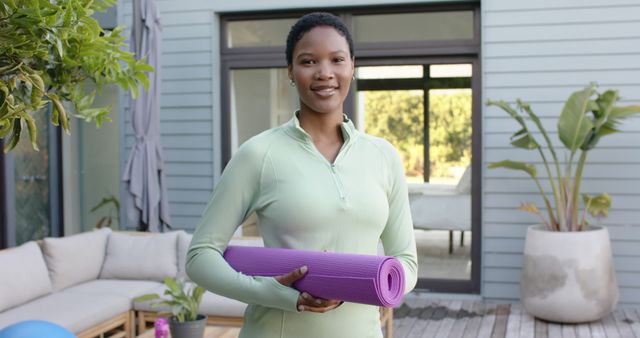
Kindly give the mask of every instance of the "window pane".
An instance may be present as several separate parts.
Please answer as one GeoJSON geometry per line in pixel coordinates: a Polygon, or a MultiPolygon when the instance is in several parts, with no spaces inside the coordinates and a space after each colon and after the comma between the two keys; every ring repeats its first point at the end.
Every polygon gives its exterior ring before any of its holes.
{"type": "Polygon", "coordinates": [[[286,45],[286,38],[291,27],[296,21],[296,19],[271,19],[269,20],[231,21],[227,23],[227,43],[229,48],[242,47],[259,47],[282,46],[286,45]]]}
{"type": "Polygon", "coordinates": [[[472,127],[471,123],[472,99],[471,89],[443,89],[443,90],[429,90],[429,119],[430,179],[430,183],[457,184],[465,170],[471,164],[471,141],[472,127]]]}
{"type": "Polygon", "coordinates": [[[354,37],[357,42],[379,42],[402,41],[421,41],[473,39],[473,11],[450,11],[446,12],[412,13],[392,14],[366,15],[354,16],[354,37]]]}
{"type": "Polygon", "coordinates": [[[358,67],[356,70],[356,74],[358,79],[378,79],[401,78],[423,78],[423,66],[411,66],[384,66],[362,67],[358,67]]]}
{"type": "Polygon", "coordinates": [[[263,131],[287,122],[293,116],[293,112],[298,108],[299,104],[295,88],[290,86],[286,68],[271,68],[269,69],[248,69],[231,71],[232,86],[231,101],[231,120],[232,154],[236,151],[237,147],[253,136],[263,131]]]}
{"type": "Polygon", "coordinates": [[[364,109],[357,114],[363,118],[365,133],[384,138],[390,142],[399,152],[403,161],[406,181],[417,183],[424,182],[424,139],[423,135],[424,121],[423,107],[424,103],[422,90],[388,90],[384,91],[362,91],[358,93],[358,101],[364,109]]]}
{"type": "Polygon", "coordinates": [[[456,77],[472,77],[472,64],[444,64],[442,65],[430,65],[430,77],[433,78],[456,77]]]}

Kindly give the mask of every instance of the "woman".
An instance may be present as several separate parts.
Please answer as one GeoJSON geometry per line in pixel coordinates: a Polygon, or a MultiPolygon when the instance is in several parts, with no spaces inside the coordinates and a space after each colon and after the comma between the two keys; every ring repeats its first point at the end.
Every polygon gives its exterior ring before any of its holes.
{"type": "Polygon", "coordinates": [[[304,16],[292,27],[287,39],[286,56],[291,84],[297,88],[300,100],[300,109],[288,123],[255,136],[243,144],[228,164],[203,215],[188,252],[187,273],[194,282],[215,293],[249,303],[240,337],[382,337],[377,306],[320,299],[292,288],[292,283],[304,276],[308,267],[302,267],[285,275],[274,277],[250,277],[234,271],[224,260],[222,255],[237,226],[254,211],[258,214],[260,231],[266,247],[274,247],[368,254],[376,255],[378,243],[381,239],[386,253],[397,258],[403,263],[406,278],[405,293],[415,287],[417,267],[416,251],[405,181],[401,161],[393,147],[382,139],[359,133],[343,112],[343,106],[354,72],[353,41],[345,25],[335,16],[325,13],[313,13],[304,16]]]}

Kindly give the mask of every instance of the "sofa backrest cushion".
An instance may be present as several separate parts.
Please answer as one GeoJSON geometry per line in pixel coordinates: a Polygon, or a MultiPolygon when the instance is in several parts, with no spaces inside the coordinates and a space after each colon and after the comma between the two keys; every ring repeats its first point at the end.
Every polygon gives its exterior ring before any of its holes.
{"type": "Polygon", "coordinates": [[[178,278],[182,278],[186,280],[190,280],[186,274],[186,267],[185,269],[187,252],[193,235],[189,234],[184,231],[180,231],[178,235],[178,249],[177,253],[178,255],[177,259],[178,263],[178,278]]]}
{"type": "MultiPolygon", "coordinates": [[[[193,236],[192,234],[189,234],[183,231],[180,231],[178,236],[178,277],[183,278],[188,281],[190,280],[186,274],[186,264],[187,252],[191,241],[193,236]]],[[[261,247],[264,246],[262,238],[258,237],[235,237],[230,239],[229,245],[242,246],[257,246],[261,247]]]]}
{"type": "Polygon", "coordinates": [[[177,245],[178,231],[159,234],[141,235],[133,235],[115,232],[109,234],[105,259],[99,278],[104,279],[154,280],[161,282],[167,277],[177,277],[177,245]]]}
{"type": "Polygon", "coordinates": [[[97,279],[103,264],[108,236],[111,231],[108,227],[103,229],[60,238],[44,238],[42,248],[54,291],[58,291],[77,284],[91,280],[97,279]]]}
{"type": "Polygon", "coordinates": [[[34,242],[28,242],[18,247],[0,251],[0,264],[2,277],[0,279],[0,312],[10,308],[27,302],[38,297],[48,294],[52,292],[52,286],[42,253],[38,245],[34,242]]]}

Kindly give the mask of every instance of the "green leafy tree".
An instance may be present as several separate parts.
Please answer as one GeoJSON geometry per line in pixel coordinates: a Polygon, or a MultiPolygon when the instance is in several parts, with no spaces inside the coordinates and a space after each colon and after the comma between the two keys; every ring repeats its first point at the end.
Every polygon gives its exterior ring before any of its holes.
{"type": "MultiPolygon", "coordinates": [[[[365,91],[365,129],[367,133],[385,138],[397,148],[403,159],[404,169],[407,176],[423,178],[424,164],[424,112],[423,90],[398,90],[396,91],[365,91]]],[[[452,92],[432,91],[429,96],[430,106],[429,119],[430,131],[430,169],[432,176],[450,176],[448,168],[452,166],[465,166],[470,163],[471,155],[471,91],[460,91],[452,92]]]]}
{"type": "Polygon", "coordinates": [[[103,11],[115,4],[117,0],[3,0],[0,6],[0,137],[5,140],[5,153],[17,146],[26,125],[32,146],[37,151],[37,128],[33,115],[44,114],[43,106],[53,104],[50,120],[54,125],[60,125],[69,134],[69,115],[89,121],[95,121],[99,128],[104,121],[111,121],[108,117],[109,107],[93,107],[94,96],[104,85],[116,83],[126,90],[131,90],[133,97],[137,96],[139,83],[148,88],[148,80],[145,73],[154,69],[144,62],[136,60],[133,54],[121,49],[125,46],[120,27],[110,31],[103,30],[91,15],[96,11],[103,11]],[[84,81],[93,81],[95,89],[86,91],[83,86],[84,81]],[[67,111],[63,101],[71,102],[73,113],[67,111]]]}

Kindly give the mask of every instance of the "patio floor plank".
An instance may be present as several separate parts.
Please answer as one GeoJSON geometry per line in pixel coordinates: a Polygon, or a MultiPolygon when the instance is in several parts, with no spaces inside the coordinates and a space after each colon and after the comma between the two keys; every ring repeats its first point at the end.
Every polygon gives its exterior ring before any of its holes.
{"type": "MultiPolygon", "coordinates": [[[[611,314],[599,321],[573,325],[548,322],[534,318],[524,310],[521,304],[505,304],[485,303],[481,301],[439,300],[421,298],[409,300],[394,310],[394,338],[432,338],[436,337],[453,338],[566,338],[640,338],[640,308],[619,308],[611,314]]],[[[240,330],[235,327],[208,327],[205,337],[210,338],[237,338],[240,330]]],[[[146,333],[141,337],[152,337],[146,333]]]]}
{"type": "Polygon", "coordinates": [[[546,321],[538,320],[540,319],[535,319],[535,337],[538,338],[548,338],[548,325],[546,321]]]}
{"type": "Polygon", "coordinates": [[[420,338],[427,327],[431,323],[432,323],[431,319],[437,305],[437,302],[430,301],[426,306],[424,306],[421,310],[416,321],[406,336],[408,338],[420,338]]]}
{"type": "Polygon", "coordinates": [[[470,318],[469,316],[462,338],[475,338],[479,336],[480,326],[482,322],[485,309],[485,305],[481,302],[475,300],[472,304],[470,312],[470,318]]]}
{"type": "Polygon", "coordinates": [[[442,314],[445,310],[444,306],[449,302],[445,301],[435,301],[432,311],[428,315],[428,324],[425,328],[421,335],[421,338],[430,338],[434,337],[437,332],[442,321],[440,320],[445,317],[442,314]]]}
{"type": "Polygon", "coordinates": [[[631,328],[630,323],[630,319],[628,319],[624,311],[622,310],[618,310],[613,313],[613,317],[617,326],[619,332],[622,337],[633,337],[635,336],[631,328]]]}
{"type": "Polygon", "coordinates": [[[613,314],[610,314],[602,319],[601,322],[607,337],[609,338],[618,337],[622,337],[615,323],[615,321],[613,317],[613,314]]]}
{"type": "Polygon", "coordinates": [[[565,324],[549,322],[532,317],[519,303],[511,304],[497,304],[478,301],[444,300],[430,300],[421,302],[421,309],[413,308],[405,304],[400,308],[396,309],[396,323],[393,327],[406,327],[401,331],[394,331],[394,338],[477,338],[632,338],[640,338],[640,309],[634,308],[621,308],[599,321],[589,323],[571,324],[565,324]],[[415,316],[411,322],[405,321],[406,316],[415,316]],[[408,322],[411,326],[406,328],[408,322]]]}
{"type": "Polygon", "coordinates": [[[592,338],[590,328],[588,323],[583,323],[581,324],[577,324],[575,328],[577,338],[592,338]]]}
{"type": "Polygon", "coordinates": [[[629,308],[625,308],[624,311],[627,317],[631,322],[630,323],[630,327],[635,336],[635,338],[640,338],[640,312],[635,311],[635,309],[629,308]]]}
{"type": "Polygon", "coordinates": [[[511,307],[511,305],[506,304],[498,305],[496,319],[494,329],[492,333],[491,338],[504,338],[506,335],[507,324],[511,307]]]}
{"type": "Polygon", "coordinates": [[[455,301],[451,301],[447,307],[445,318],[442,319],[442,322],[434,338],[447,338],[451,332],[453,327],[456,322],[456,317],[462,306],[462,301],[457,300],[455,301]]]}
{"type": "Polygon", "coordinates": [[[522,304],[514,304],[511,306],[511,310],[509,314],[508,319],[506,331],[506,338],[520,338],[520,330],[522,314],[522,304]]]}
{"type": "Polygon", "coordinates": [[[519,336],[522,338],[534,338],[535,336],[535,318],[527,312],[526,312],[523,307],[522,312],[521,321],[520,332],[519,336]]]}
{"type": "Polygon", "coordinates": [[[592,337],[595,338],[606,338],[606,335],[604,329],[601,322],[599,320],[598,322],[594,322],[590,323],[589,324],[591,331],[592,337]]]}
{"type": "Polygon", "coordinates": [[[577,338],[576,335],[575,328],[574,330],[574,325],[569,325],[563,324],[561,329],[562,333],[562,338],[577,338]]]}
{"type": "Polygon", "coordinates": [[[454,318],[455,318],[455,322],[447,338],[462,338],[466,327],[467,326],[473,305],[473,301],[462,301],[461,307],[457,314],[454,318]]]}

